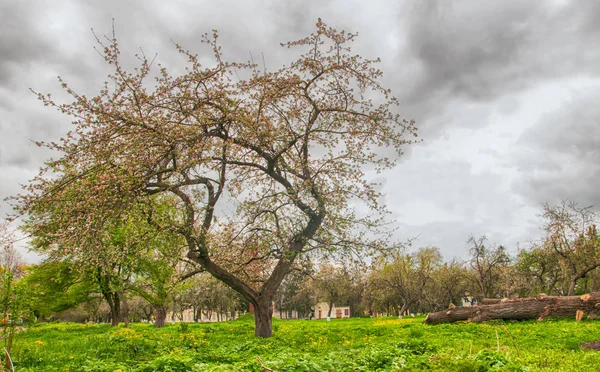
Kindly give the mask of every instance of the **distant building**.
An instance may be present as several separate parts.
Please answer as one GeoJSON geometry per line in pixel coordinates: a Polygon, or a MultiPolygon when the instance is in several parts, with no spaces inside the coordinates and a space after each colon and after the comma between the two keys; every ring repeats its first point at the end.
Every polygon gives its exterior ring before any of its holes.
{"type": "Polygon", "coordinates": [[[475,303],[474,299],[470,296],[467,295],[463,297],[462,296],[460,306],[469,307],[475,305],[475,303]]]}
{"type": "MultiPolygon", "coordinates": [[[[320,302],[314,306],[314,319],[326,319],[329,312],[329,304],[324,302],[320,302]]],[[[338,318],[336,319],[345,318],[350,318],[350,307],[346,306],[336,307],[334,303],[331,310],[331,318],[338,318]]]]}

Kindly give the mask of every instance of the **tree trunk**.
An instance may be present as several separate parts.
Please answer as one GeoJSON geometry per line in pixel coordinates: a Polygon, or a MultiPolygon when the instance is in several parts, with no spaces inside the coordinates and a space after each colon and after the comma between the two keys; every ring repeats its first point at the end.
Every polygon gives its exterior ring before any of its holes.
{"type": "Polygon", "coordinates": [[[567,296],[573,296],[574,294],[574,293],[578,278],[576,277],[571,280],[568,291],[567,296]]]}
{"type": "Polygon", "coordinates": [[[108,305],[109,305],[111,322],[111,326],[118,326],[120,319],[121,314],[120,303],[120,298],[117,293],[108,291],[103,289],[101,292],[108,305]]]}
{"type": "Polygon", "coordinates": [[[254,305],[255,309],[254,315],[255,319],[255,336],[263,338],[268,338],[272,337],[272,323],[273,307],[271,301],[262,301],[254,305]]]}
{"type": "Polygon", "coordinates": [[[125,328],[129,327],[129,306],[127,300],[123,294],[122,292],[117,292],[120,301],[123,306],[122,307],[121,316],[124,322],[125,328]]]}
{"type": "Polygon", "coordinates": [[[110,307],[111,322],[111,326],[118,326],[119,324],[120,316],[120,312],[118,306],[118,304],[116,304],[117,306],[114,305],[110,307]]]}
{"type": "Polygon", "coordinates": [[[330,301],[329,303],[329,307],[327,317],[330,318],[331,316],[331,314],[333,306],[333,301],[330,301]]]}
{"type": "Polygon", "coordinates": [[[510,300],[506,299],[497,304],[485,305],[466,307],[456,307],[440,312],[429,313],[424,322],[428,324],[434,324],[467,320],[474,322],[481,322],[494,319],[516,320],[537,319],[538,321],[550,317],[575,317],[577,312],[581,311],[591,319],[595,318],[600,313],[600,292],[594,292],[580,296],[553,296],[539,295],[533,298],[515,299],[510,300]]]}
{"type": "Polygon", "coordinates": [[[121,313],[119,296],[115,293],[103,293],[104,296],[110,308],[111,326],[118,326],[119,324],[121,313]]]}
{"type": "Polygon", "coordinates": [[[408,307],[409,306],[405,303],[403,303],[402,307],[400,309],[398,314],[399,316],[403,316],[406,311],[408,307]]]}
{"type": "Polygon", "coordinates": [[[157,306],[155,307],[156,317],[154,325],[157,328],[161,328],[165,326],[167,314],[167,310],[165,306],[157,306]]]}

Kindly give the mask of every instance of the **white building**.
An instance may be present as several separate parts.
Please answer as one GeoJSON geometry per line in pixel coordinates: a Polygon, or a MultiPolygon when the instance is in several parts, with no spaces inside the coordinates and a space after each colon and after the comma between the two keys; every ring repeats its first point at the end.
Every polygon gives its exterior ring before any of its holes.
{"type": "MultiPolygon", "coordinates": [[[[350,306],[342,306],[338,307],[334,304],[331,310],[331,318],[338,318],[336,319],[345,318],[350,318],[350,306]]],[[[314,319],[326,319],[329,312],[329,303],[322,302],[315,305],[314,310],[314,319]]]]}
{"type": "Polygon", "coordinates": [[[461,301],[460,306],[467,307],[473,306],[475,303],[475,302],[472,297],[473,296],[466,295],[465,296],[461,298],[461,301]]]}

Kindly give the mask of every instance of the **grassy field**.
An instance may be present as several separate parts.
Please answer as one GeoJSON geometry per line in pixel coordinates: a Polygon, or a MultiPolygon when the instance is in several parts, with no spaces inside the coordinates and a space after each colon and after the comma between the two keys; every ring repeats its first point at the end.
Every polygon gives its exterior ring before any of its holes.
{"type": "Polygon", "coordinates": [[[269,369],[276,371],[423,371],[497,371],[596,371],[600,369],[600,352],[581,350],[579,342],[600,340],[600,321],[553,320],[541,322],[497,322],[485,324],[449,324],[432,326],[422,325],[422,318],[410,319],[375,318],[322,321],[275,321],[273,339],[258,339],[253,336],[253,320],[240,320],[222,323],[202,324],[172,324],[162,329],[156,329],[147,324],[134,324],[129,328],[112,328],[108,325],[56,323],[34,325],[20,334],[14,355],[16,371],[265,371],[269,369]]]}

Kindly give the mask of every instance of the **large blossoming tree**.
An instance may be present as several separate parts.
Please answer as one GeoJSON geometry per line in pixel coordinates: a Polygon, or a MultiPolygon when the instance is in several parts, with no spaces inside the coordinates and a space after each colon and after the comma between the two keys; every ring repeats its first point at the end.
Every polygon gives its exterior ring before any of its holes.
{"type": "MultiPolygon", "coordinates": [[[[326,252],[336,254],[365,254],[365,250],[380,248],[388,238],[380,195],[363,174],[368,167],[378,171],[393,167],[404,146],[412,142],[417,133],[413,122],[402,120],[394,110],[397,100],[381,84],[382,72],[376,68],[377,61],[352,54],[349,45],[357,35],[334,30],[319,20],[315,32],[307,37],[281,46],[305,50],[296,60],[273,72],[264,72],[252,63],[225,62],[215,33],[201,40],[212,52],[213,64],[201,65],[201,58],[177,46],[189,65],[182,75],[175,77],[159,64],[158,77],[151,83],[152,61],[141,55],[139,68],[127,72],[120,63],[120,51],[115,37],[101,43],[105,59],[115,70],[97,97],[80,96],[62,81],[64,88],[74,97],[73,103],[59,104],[49,95],[39,94],[40,100],[73,118],[73,129],[59,143],[39,143],[59,152],[59,158],[50,161],[19,199],[20,211],[29,215],[31,234],[41,235],[65,252],[86,251],[89,258],[104,249],[100,243],[104,224],[120,219],[138,205],[152,206],[151,198],[168,194],[177,198],[178,215],[168,220],[152,222],[157,228],[181,236],[187,244],[187,257],[245,297],[255,308],[256,336],[271,337],[272,300],[281,283],[300,256],[326,252]],[[354,209],[360,204],[362,214],[354,209]]],[[[145,213],[150,222],[153,215],[150,207],[145,213]]]]}

